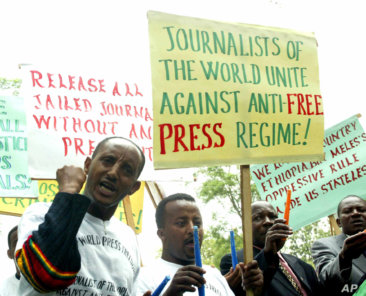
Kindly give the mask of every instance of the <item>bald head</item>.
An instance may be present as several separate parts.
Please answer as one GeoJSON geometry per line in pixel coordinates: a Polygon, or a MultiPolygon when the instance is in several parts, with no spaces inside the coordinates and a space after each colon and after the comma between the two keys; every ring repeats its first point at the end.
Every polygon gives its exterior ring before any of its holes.
{"type": "Polygon", "coordinates": [[[274,207],[267,201],[263,200],[258,200],[260,201],[256,201],[251,204],[252,213],[254,209],[263,208],[270,208],[274,210],[272,211],[275,211],[274,207]]]}
{"type": "Polygon", "coordinates": [[[357,200],[358,200],[362,202],[366,203],[366,201],[364,200],[360,197],[356,195],[349,195],[345,197],[339,202],[337,209],[337,213],[338,217],[340,216],[340,212],[345,202],[348,202],[346,201],[350,199],[357,200]]]}
{"type": "Polygon", "coordinates": [[[265,201],[257,201],[252,203],[251,210],[252,208],[252,222],[253,240],[253,244],[261,248],[263,248],[265,244],[266,235],[269,228],[273,225],[275,220],[277,217],[277,212],[269,202],[265,201]]]}
{"type": "Polygon", "coordinates": [[[92,155],[92,159],[94,159],[96,156],[105,145],[110,142],[115,141],[115,142],[120,141],[124,141],[128,143],[134,145],[137,150],[140,156],[140,159],[139,164],[137,177],[140,175],[144,167],[145,163],[145,157],[143,152],[139,146],[135,143],[129,139],[122,137],[115,136],[113,137],[108,137],[99,142],[94,151],[92,155]]]}
{"type": "Polygon", "coordinates": [[[366,229],[366,201],[360,197],[355,195],[351,195],[346,197],[339,203],[337,211],[338,216],[337,221],[338,225],[342,228],[343,233],[348,235],[352,235],[357,233],[366,229]]]}

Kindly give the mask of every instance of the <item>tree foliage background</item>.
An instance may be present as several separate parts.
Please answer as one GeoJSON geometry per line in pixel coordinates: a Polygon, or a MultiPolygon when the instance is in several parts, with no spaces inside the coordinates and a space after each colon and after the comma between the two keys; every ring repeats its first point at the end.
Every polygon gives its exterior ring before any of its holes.
{"type": "MultiPolygon", "coordinates": [[[[197,195],[204,204],[203,211],[207,210],[212,208],[212,218],[209,225],[204,221],[205,236],[201,250],[203,263],[210,265],[214,265],[219,269],[220,260],[225,254],[230,253],[230,242],[229,231],[234,229],[236,249],[242,248],[243,243],[242,239],[241,218],[240,181],[240,172],[238,167],[232,166],[228,167],[220,166],[199,169],[195,175],[195,177],[201,184],[198,190],[197,195]]],[[[292,254],[308,263],[313,265],[310,251],[312,243],[317,239],[323,237],[330,236],[330,232],[329,225],[322,220],[306,226],[295,232],[287,241],[282,251],[292,254]]],[[[252,197],[252,201],[260,200],[260,196],[254,183],[251,184],[252,197]]]]}
{"type": "Polygon", "coordinates": [[[9,95],[19,96],[19,89],[21,86],[22,80],[20,79],[9,79],[2,77],[0,77],[0,89],[2,90],[9,91],[9,95]]]}

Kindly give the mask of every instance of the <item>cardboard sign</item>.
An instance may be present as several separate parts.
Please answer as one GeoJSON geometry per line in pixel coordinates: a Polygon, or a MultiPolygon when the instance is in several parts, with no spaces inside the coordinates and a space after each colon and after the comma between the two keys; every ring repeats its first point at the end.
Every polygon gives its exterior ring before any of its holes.
{"type": "Polygon", "coordinates": [[[28,175],[28,144],[26,132],[26,118],[24,108],[24,100],[22,97],[14,96],[0,96],[0,196],[7,197],[15,197],[19,196],[26,197],[38,197],[37,182],[30,179],[28,175]]]}
{"type": "Polygon", "coordinates": [[[154,167],[159,169],[166,168],[190,167],[231,164],[265,163],[282,161],[323,160],[322,142],[324,131],[322,99],[319,88],[317,53],[317,44],[313,35],[283,29],[241,24],[225,23],[154,12],[148,12],[153,93],[154,135],[154,167]]]}
{"type": "Polygon", "coordinates": [[[146,87],[135,81],[131,81],[127,78],[114,79],[91,74],[64,73],[51,71],[29,66],[23,69],[23,84],[21,90],[26,102],[27,110],[28,143],[29,151],[29,175],[35,179],[55,179],[57,169],[67,164],[78,165],[82,167],[86,157],[91,155],[97,143],[107,137],[121,136],[131,140],[141,147],[146,157],[146,164],[141,179],[149,179],[153,173],[152,158],[152,116],[150,100],[146,99],[146,87]]]}
{"type": "Polygon", "coordinates": [[[366,198],[366,135],[356,115],[346,120],[326,130],[323,142],[326,160],[322,161],[291,163],[280,163],[251,166],[251,175],[263,200],[270,202],[278,212],[279,217],[283,217],[287,188],[292,190],[290,218],[290,226],[295,230],[314,222],[321,218],[335,213],[340,200],[349,195],[354,194],[366,198]]]}
{"type": "Polygon", "coordinates": [[[131,76],[126,68],[126,77],[113,77],[109,74],[80,73],[43,69],[32,66],[27,66],[22,69],[23,81],[21,91],[26,103],[28,138],[29,164],[29,176],[34,179],[55,179],[57,169],[70,164],[83,167],[85,158],[91,155],[98,143],[107,137],[122,136],[135,142],[143,151],[146,161],[140,179],[146,181],[175,181],[184,179],[190,172],[186,170],[164,171],[156,171],[153,166],[153,134],[151,98],[143,78],[131,76]]]}

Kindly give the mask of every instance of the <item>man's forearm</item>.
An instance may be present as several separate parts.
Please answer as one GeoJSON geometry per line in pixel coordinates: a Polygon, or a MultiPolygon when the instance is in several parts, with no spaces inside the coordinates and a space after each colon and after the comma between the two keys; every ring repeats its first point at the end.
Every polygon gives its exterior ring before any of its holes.
{"type": "Polygon", "coordinates": [[[45,217],[44,222],[38,226],[38,230],[32,232],[32,233],[24,243],[22,249],[18,250],[16,256],[17,263],[22,274],[33,287],[33,288],[42,293],[53,291],[67,287],[74,282],[76,275],[80,268],[81,262],[80,255],[77,248],[76,235],[78,231],[90,203],[90,200],[86,197],[78,194],[58,193],[55,198],[45,217]]]}

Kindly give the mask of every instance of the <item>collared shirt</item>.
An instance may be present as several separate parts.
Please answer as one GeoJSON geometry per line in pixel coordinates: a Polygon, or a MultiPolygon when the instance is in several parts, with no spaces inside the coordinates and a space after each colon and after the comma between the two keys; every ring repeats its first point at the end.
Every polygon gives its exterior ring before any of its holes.
{"type": "MultiPolygon", "coordinates": [[[[299,280],[288,264],[286,260],[285,260],[280,252],[277,252],[277,254],[279,258],[280,262],[279,264],[283,263],[282,265],[284,266],[293,278],[296,283],[298,286],[302,294],[302,295],[307,296],[307,294],[303,287],[302,286],[301,282],[299,280]]],[[[263,249],[257,246],[253,245],[254,248],[260,250],[262,250],[263,249]]]]}
{"type": "Polygon", "coordinates": [[[300,281],[299,280],[295,274],[292,270],[291,268],[283,257],[281,253],[280,252],[276,253],[278,254],[280,260],[280,264],[282,264],[286,270],[290,273],[291,276],[294,280],[298,286],[303,296],[307,296],[307,294],[305,290],[303,288],[300,281]]]}

